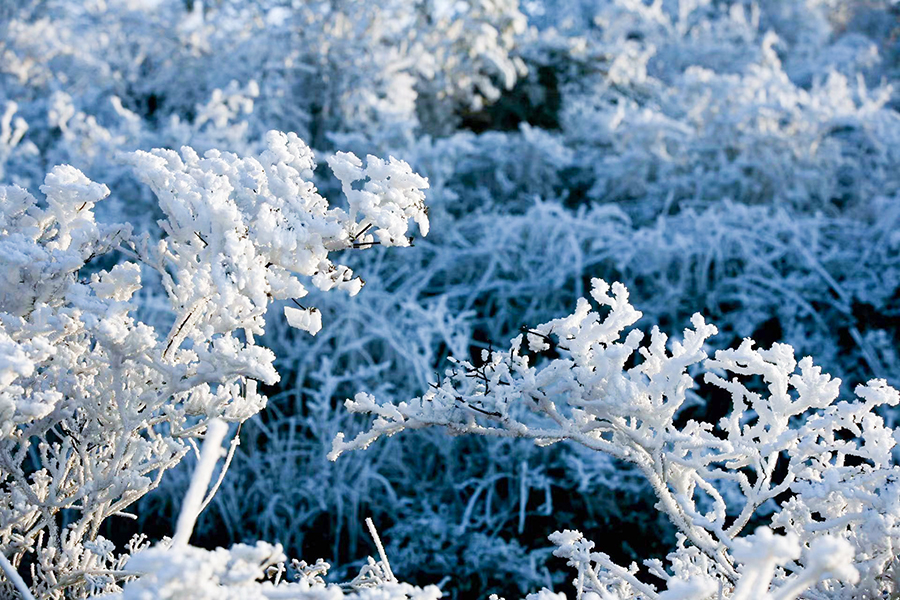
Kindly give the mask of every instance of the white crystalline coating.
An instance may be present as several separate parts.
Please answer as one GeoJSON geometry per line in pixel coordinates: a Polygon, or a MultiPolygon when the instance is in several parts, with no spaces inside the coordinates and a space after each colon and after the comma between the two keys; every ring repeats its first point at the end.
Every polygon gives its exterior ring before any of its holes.
{"type": "Polygon", "coordinates": [[[736,559],[746,564],[756,562],[767,564],[771,563],[772,566],[784,564],[791,560],[795,560],[800,557],[801,550],[798,536],[794,535],[780,536],[775,534],[768,527],[761,527],[752,535],[736,540],[732,552],[736,559]]]}
{"type": "Polygon", "coordinates": [[[28,377],[34,370],[34,363],[28,357],[24,350],[2,330],[0,330],[0,438],[4,437],[13,431],[16,415],[23,398],[20,393],[21,387],[11,385],[21,376],[28,377]]]}
{"type": "Polygon", "coordinates": [[[859,571],[854,564],[855,560],[855,551],[853,545],[847,540],[830,536],[824,536],[816,541],[811,547],[806,559],[807,567],[840,580],[855,583],[859,581],[860,577],[859,571]]]}
{"type": "Polygon", "coordinates": [[[39,364],[52,356],[57,351],[45,338],[39,337],[24,343],[18,343],[12,339],[0,323],[0,440],[12,434],[18,424],[26,424],[49,415],[64,396],[56,390],[36,388],[29,385],[30,380],[34,375],[39,364]]]}
{"type": "Polygon", "coordinates": [[[18,377],[31,375],[34,370],[34,363],[28,357],[22,347],[18,344],[4,331],[0,329],[0,391],[11,385],[18,377]]]}
{"type": "Polygon", "coordinates": [[[187,546],[197,518],[202,509],[203,499],[222,450],[221,445],[228,430],[227,424],[219,418],[213,418],[208,423],[201,452],[188,489],[182,502],[182,507],[177,520],[175,532],[172,538],[172,547],[177,549],[187,546]]]}
{"type": "Polygon", "coordinates": [[[67,249],[73,244],[79,244],[89,238],[96,236],[96,227],[91,209],[93,205],[109,195],[109,190],[105,185],[94,183],[78,170],[68,165],[54,167],[46,177],[45,182],[40,189],[46,195],[51,214],[56,218],[58,225],[57,240],[47,246],[67,249]]]}
{"type": "Polygon", "coordinates": [[[716,597],[719,589],[719,585],[713,578],[701,576],[696,576],[687,580],[675,579],[669,581],[667,589],[658,596],[658,600],[711,600],[716,597]]]}
{"type": "Polygon", "coordinates": [[[316,335],[322,328],[321,312],[317,308],[300,309],[287,306],[284,309],[284,313],[289,325],[298,329],[306,331],[312,335],[316,335]]]}
{"type": "Polygon", "coordinates": [[[209,550],[188,546],[167,547],[163,544],[140,551],[129,559],[127,567],[130,571],[142,573],[141,577],[126,584],[121,592],[103,596],[108,600],[177,600],[189,598],[203,600],[437,600],[442,597],[441,591],[433,584],[423,588],[385,579],[381,563],[370,559],[357,578],[345,585],[326,584],[322,578],[328,571],[329,565],[320,561],[311,567],[295,561],[294,566],[301,577],[295,582],[283,577],[276,583],[267,579],[271,572],[284,572],[286,559],[281,545],[258,542],[254,545],[237,544],[228,549],[220,548],[209,550]]]}
{"type": "Polygon", "coordinates": [[[120,301],[128,301],[137,290],[141,288],[140,267],[133,263],[115,265],[109,272],[103,271],[101,273],[92,275],[91,286],[98,297],[120,301]]]}

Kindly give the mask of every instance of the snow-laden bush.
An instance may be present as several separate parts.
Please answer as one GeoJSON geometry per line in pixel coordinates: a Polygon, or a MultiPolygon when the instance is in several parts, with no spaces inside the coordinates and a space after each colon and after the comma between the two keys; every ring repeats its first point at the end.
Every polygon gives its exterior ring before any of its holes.
{"type": "MultiPolygon", "coordinates": [[[[64,137],[61,151],[72,150],[74,165],[87,171],[101,144],[126,151],[189,143],[201,150],[217,147],[237,152],[271,128],[296,131],[315,148],[328,146],[331,133],[348,131],[380,144],[409,144],[422,112],[428,131],[453,129],[457,110],[478,108],[515,84],[525,65],[514,55],[518,38],[524,34],[525,21],[515,2],[490,0],[464,3],[395,1],[375,3],[354,0],[287,2],[277,0],[197,2],[181,0],[89,2],[49,0],[24,3],[0,22],[0,109],[14,99],[20,120],[29,127],[44,167],[56,164],[59,138],[64,137]],[[59,116],[58,105],[63,103],[85,130],[76,139],[59,116]],[[260,97],[256,105],[227,100],[241,90],[245,98],[260,97]],[[215,146],[204,144],[216,129],[225,129],[215,146]],[[226,127],[226,112],[244,113],[226,127]],[[206,131],[196,139],[183,139],[202,127],[206,131]]],[[[44,173],[17,162],[13,177],[42,177],[44,173]]],[[[106,162],[88,174],[109,181],[106,171],[116,167],[106,162]]],[[[5,146],[16,146],[3,139],[0,164],[9,160],[5,146]]]]}
{"type": "Polygon", "coordinates": [[[808,356],[797,363],[792,347],[780,344],[757,350],[752,339],[709,358],[703,348],[717,330],[697,313],[682,338],[671,341],[655,327],[646,345],[640,329],[629,329],[642,315],[630,305],[626,287],[594,279],[590,295],[599,308],[582,298],[573,314],[529,329],[512,340],[508,351],[484,350],[476,361],[458,360],[424,396],[405,402],[379,404],[371,394],[361,393],[345,404],[350,411],[375,415],[372,427],[347,442],[341,433],[335,438],[330,459],[408,429],[439,425],[454,433],[532,439],[541,447],[568,440],[635,466],[651,486],[659,502],[655,506],[679,528],[679,542],[664,564],[657,559],[645,561],[651,575],[666,582],[662,593],[638,576],[638,568],[618,566],[575,531],[552,534],[550,539],[578,573],[575,583],[578,598],[761,598],[794,599],[814,585],[819,598],[891,597],[899,591],[891,574],[897,571],[899,465],[891,458],[900,430],[887,428],[875,409],[899,404],[900,394],[880,379],[857,387],[854,401],[838,401],[840,382],[823,373],[808,356]],[[730,395],[733,407],[718,423],[679,419],[679,412],[701,371],[705,383],[730,395]],[[744,532],[752,525],[759,528],[750,536],[744,532]]]}
{"type": "MultiPolygon", "coordinates": [[[[273,352],[255,342],[264,332],[266,311],[273,300],[300,299],[308,293],[301,276],[320,290],[340,289],[356,295],[364,283],[349,268],[332,260],[334,251],[375,246],[409,246],[408,221],[415,220],[422,235],[429,231],[422,190],[428,183],[401,161],[369,157],[366,166],[353,154],[337,154],[329,163],[345,187],[349,209],[331,207],[308,180],[315,165],[311,151],[295,134],[268,133],[260,156],[244,158],[211,150],[201,157],[191,148],[134,153],[127,158],[140,179],[152,189],[166,218],[159,223],[165,237],[133,236],[128,225],[105,225],[94,221],[93,207],[110,191],[70,166],[53,168],[42,187],[45,203],[18,187],[0,187],[0,348],[0,549],[14,567],[28,567],[36,593],[43,598],[79,597],[116,587],[126,556],[97,534],[109,518],[135,518],[126,509],[158,485],[165,471],[178,464],[213,418],[241,424],[267,404],[257,386],[278,381],[273,352]],[[167,333],[137,318],[135,295],[147,276],[158,278],[170,306],[167,333]]],[[[287,322],[314,335],[321,327],[321,313],[313,306],[284,307],[287,322]]]]}

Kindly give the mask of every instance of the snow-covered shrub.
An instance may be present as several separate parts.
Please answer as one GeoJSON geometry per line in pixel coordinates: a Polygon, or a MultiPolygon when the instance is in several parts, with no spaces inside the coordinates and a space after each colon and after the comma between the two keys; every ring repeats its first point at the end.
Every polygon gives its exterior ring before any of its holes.
{"type": "Polygon", "coordinates": [[[696,313],[681,339],[671,341],[655,327],[646,346],[643,331],[630,328],[642,315],[629,304],[626,287],[594,279],[590,295],[603,313],[582,298],[573,314],[529,329],[512,340],[509,351],[484,350],[476,360],[457,360],[424,396],[406,402],[379,404],[371,394],[361,393],[346,402],[347,409],[376,416],[371,428],[347,442],[341,433],[335,438],[330,459],[352,449],[364,449],[381,437],[437,424],[455,433],[532,439],[541,447],[568,440],[634,465],[651,485],[658,500],[657,506],[679,529],[679,544],[667,558],[668,568],[657,559],[645,562],[651,575],[666,582],[664,593],[639,578],[637,569],[618,566],[575,531],[552,534],[557,553],[577,569],[577,598],[592,593],[602,598],[795,598],[813,586],[830,598],[881,597],[899,592],[890,574],[897,570],[897,479],[900,469],[891,456],[900,432],[886,427],[875,409],[900,403],[900,393],[879,379],[856,388],[856,401],[838,401],[840,382],[825,374],[807,357],[798,362],[790,346],[779,344],[759,350],[749,338],[736,349],[719,350],[709,359],[703,347],[717,330],[696,313]],[[704,382],[730,395],[732,408],[718,423],[679,419],[679,412],[702,369],[704,382]],[[763,526],[752,535],[741,535],[749,526],[767,524],[786,533],[780,536],[763,526]],[[782,511],[771,501],[789,494],[782,511]]]}
{"type": "Polygon", "coordinates": [[[15,98],[47,165],[55,163],[45,154],[56,146],[57,126],[49,116],[59,93],[95,127],[114,132],[134,115],[141,132],[122,141],[124,150],[146,149],[168,143],[167,137],[207,149],[201,142],[182,139],[187,122],[198,128],[209,119],[207,106],[243,88],[245,96],[262,98],[233,128],[247,130],[251,141],[273,126],[299,132],[315,149],[328,146],[331,133],[351,132],[381,144],[409,144],[419,123],[417,111],[427,115],[426,129],[443,130],[454,125],[456,112],[489,102],[514,84],[525,68],[514,52],[526,23],[515,2],[475,1],[466,3],[326,1],[321,0],[287,3],[280,0],[197,2],[181,0],[90,2],[50,1],[26,3],[0,22],[0,103],[15,98]]]}
{"type": "MultiPolygon", "coordinates": [[[[78,597],[115,588],[128,552],[115,553],[112,544],[97,536],[102,523],[109,518],[135,518],[126,509],[159,485],[162,475],[181,460],[214,417],[239,424],[260,411],[267,401],[257,386],[278,382],[273,352],[255,342],[264,332],[266,311],[273,300],[300,299],[308,293],[301,276],[323,291],[340,289],[355,295],[364,284],[349,268],[331,260],[335,251],[373,246],[409,246],[408,221],[414,219],[423,235],[429,230],[421,191],[428,183],[401,161],[369,157],[366,166],[353,154],[337,154],[329,163],[347,190],[348,210],[331,207],[308,180],[315,165],[311,151],[297,136],[273,131],[266,135],[265,150],[255,158],[209,150],[202,158],[191,148],[134,153],[127,158],[139,178],[153,190],[165,215],[162,240],[132,235],[129,225],[96,223],[92,207],[110,192],[69,165],[52,169],[41,189],[47,199],[42,204],[21,187],[0,187],[0,240],[2,284],[0,295],[0,549],[14,567],[29,566],[35,592],[42,598],[78,597]],[[136,318],[135,294],[147,277],[157,277],[169,303],[168,333],[136,318]]],[[[283,308],[289,325],[314,334],[321,328],[321,313],[313,306],[283,308]]]]}

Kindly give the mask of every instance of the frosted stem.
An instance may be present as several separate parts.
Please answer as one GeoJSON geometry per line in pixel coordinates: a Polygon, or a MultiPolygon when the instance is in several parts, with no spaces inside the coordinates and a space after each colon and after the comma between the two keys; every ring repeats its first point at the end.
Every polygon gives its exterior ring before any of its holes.
{"type": "Polygon", "coordinates": [[[184,500],[173,538],[172,547],[187,545],[196,521],[202,508],[204,494],[209,484],[214,469],[222,450],[221,445],[228,429],[227,423],[219,419],[213,419],[209,421],[199,460],[184,500]]]}
{"type": "Polygon", "coordinates": [[[366,518],[366,524],[378,550],[381,561],[385,568],[388,577],[390,581],[397,581],[393,574],[385,551],[379,536],[371,519],[372,518],[366,518]]]}
{"type": "Polygon", "coordinates": [[[0,566],[9,580],[15,587],[21,596],[23,600],[35,600],[33,596],[22,578],[18,572],[4,555],[0,553],[0,566]]]}

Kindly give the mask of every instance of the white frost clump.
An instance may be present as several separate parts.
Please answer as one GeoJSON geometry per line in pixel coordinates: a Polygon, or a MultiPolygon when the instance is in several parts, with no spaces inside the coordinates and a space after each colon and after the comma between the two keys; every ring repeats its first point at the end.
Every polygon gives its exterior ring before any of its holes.
{"type": "Polygon", "coordinates": [[[898,405],[900,394],[880,379],[857,388],[855,401],[838,401],[840,382],[821,372],[808,357],[797,362],[790,345],[776,344],[769,350],[755,348],[752,339],[709,358],[704,347],[716,330],[697,313],[681,339],[671,341],[655,327],[645,345],[643,332],[630,328],[642,315],[629,304],[626,287],[594,279],[591,296],[600,308],[581,298],[573,314],[538,326],[513,339],[509,351],[484,351],[480,361],[458,361],[424,396],[407,402],[380,404],[363,392],[345,403],[349,410],[375,415],[371,428],[348,442],[341,433],[334,440],[331,458],[407,429],[440,425],[455,433],[528,438],[543,446],[567,439],[633,464],[653,487],[659,509],[679,528],[679,545],[668,557],[668,567],[658,560],[644,561],[651,574],[667,583],[664,592],[641,580],[637,569],[618,566],[575,531],[552,534],[555,552],[577,569],[577,598],[665,600],[710,598],[792,600],[814,587],[827,591],[828,599],[879,597],[900,592],[895,579],[884,575],[899,569],[897,549],[900,545],[899,467],[891,456],[900,431],[887,428],[875,409],[898,405]],[[732,399],[732,411],[717,423],[675,419],[700,372],[706,382],[724,390],[732,399]],[[786,493],[791,498],[772,515],[763,505],[786,493]],[[770,522],[752,535],[742,535],[750,523],[770,522]]]}
{"type": "Polygon", "coordinates": [[[363,169],[361,160],[351,153],[339,152],[327,160],[336,177],[341,181],[342,189],[350,204],[350,217],[355,221],[360,215],[363,219],[361,223],[366,228],[371,224],[375,226],[375,234],[381,243],[389,245],[409,245],[405,235],[407,218],[415,219],[423,236],[427,235],[429,226],[424,202],[425,196],[421,190],[427,188],[427,181],[411,171],[406,163],[392,157],[386,162],[371,155],[367,157],[367,167],[363,169]],[[365,181],[362,190],[353,190],[352,184],[358,181],[365,181]]]}
{"type": "Polygon", "coordinates": [[[41,360],[44,353],[49,353],[52,348],[44,339],[35,344],[20,345],[4,331],[0,329],[0,439],[10,435],[18,423],[23,423],[43,417],[52,412],[55,403],[61,399],[59,393],[51,392],[34,391],[15,384],[17,379],[31,376],[35,368],[35,359],[41,360]]]}
{"type": "MultiPolygon", "coordinates": [[[[392,161],[389,169],[379,169],[380,184],[367,183],[365,193],[352,190],[349,181],[345,182],[352,211],[331,207],[309,181],[315,164],[311,150],[294,134],[271,132],[266,136],[266,150],[257,158],[243,158],[211,149],[202,158],[187,147],[180,154],[167,149],[133,153],[129,159],[140,178],[152,187],[169,219],[162,224],[168,236],[158,244],[158,254],[173,258],[176,271],[192,275],[174,292],[181,307],[203,307],[204,314],[195,326],[214,331],[242,325],[258,335],[264,324],[262,317],[271,299],[303,298],[308,292],[296,275],[309,276],[315,286],[324,291],[337,288],[355,295],[364,284],[348,267],[333,263],[328,255],[332,251],[371,246],[373,233],[382,245],[410,245],[406,235],[408,218],[415,218],[424,234],[428,230],[422,190],[428,187],[427,180],[412,173],[407,163],[392,161]],[[360,208],[359,195],[366,196],[360,208]]],[[[354,155],[346,155],[346,162],[358,161],[354,155]]],[[[335,169],[339,176],[345,175],[346,168],[335,169]]],[[[376,176],[360,170],[359,177],[376,176]]]]}
{"type": "Polygon", "coordinates": [[[286,306],[284,312],[287,321],[290,326],[306,331],[315,336],[322,328],[321,313],[316,308],[302,309],[297,309],[292,307],[286,306]]]}

